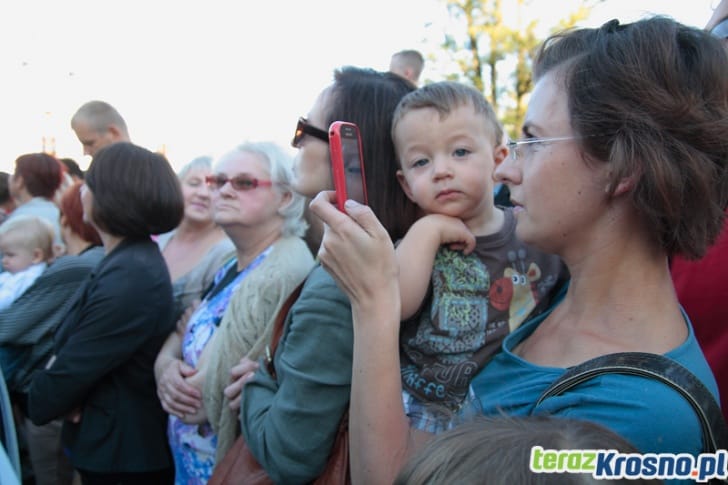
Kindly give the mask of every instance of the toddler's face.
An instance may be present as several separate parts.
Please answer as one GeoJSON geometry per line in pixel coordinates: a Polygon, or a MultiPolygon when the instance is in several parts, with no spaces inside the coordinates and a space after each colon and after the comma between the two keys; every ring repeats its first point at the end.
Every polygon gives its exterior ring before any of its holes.
{"type": "Polygon", "coordinates": [[[36,262],[34,256],[34,250],[24,247],[20,244],[14,241],[3,238],[0,242],[0,251],[2,254],[2,263],[4,270],[14,274],[24,270],[36,262]]]}
{"type": "Polygon", "coordinates": [[[401,167],[397,175],[400,183],[410,199],[416,203],[427,213],[443,214],[465,220],[476,219],[493,209],[493,181],[492,176],[495,166],[506,154],[504,147],[494,141],[486,120],[469,105],[457,108],[444,118],[433,108],[416,109],[404,115],[395,128],[394,141],[401,167]]]}

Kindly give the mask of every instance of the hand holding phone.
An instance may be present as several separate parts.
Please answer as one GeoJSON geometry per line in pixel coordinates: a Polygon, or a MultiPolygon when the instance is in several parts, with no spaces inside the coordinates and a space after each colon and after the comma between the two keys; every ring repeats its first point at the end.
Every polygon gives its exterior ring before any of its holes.
{"type": "Polygon", "coordinates": [[[336,196],[336,203],[339,210],[344,212],[344,204],[347,199],[351,199],[363,204],[368,205],[364,167],[359,130],[355,123],[336,121],[329,126],[329,133],[332,175],[336,196]]]}

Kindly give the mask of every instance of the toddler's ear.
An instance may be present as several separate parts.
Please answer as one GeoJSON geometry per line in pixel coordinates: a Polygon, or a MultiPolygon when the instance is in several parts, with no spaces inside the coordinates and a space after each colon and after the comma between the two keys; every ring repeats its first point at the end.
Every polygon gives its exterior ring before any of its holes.
{"type": "Polygon", "coordinates": [[[411,189],[401,169],[396,171],[396,176],[399,183],[406,195],[412,202],[417,203],[414,199],[411,189]]]}
{"type": "Polygon", "coordinates": [[[496,166],[505,160],[509,153],[509,150],[506,145],[502,143],[495,147],[493,155],[494,161],[496,166]]]}

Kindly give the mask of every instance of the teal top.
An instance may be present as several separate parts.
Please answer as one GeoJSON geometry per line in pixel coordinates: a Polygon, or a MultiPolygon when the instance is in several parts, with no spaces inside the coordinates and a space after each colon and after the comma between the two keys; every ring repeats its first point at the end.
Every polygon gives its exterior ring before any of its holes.
{"type": "MultiPolygon", "coordinates": [[[[549,414],[562,417],[592,421],[611,429],[625,438],[643,453],[681,453],[700,454],[702,447],[701,430],[697,416],[686,400],[675,390],[666,384],[644,377],[619,374],[606,374],[586,381],[561,395],[546,399],[536,408],[535,403],[540,395],[566,369],[535,365],[514,354],[512,350],[530,335],[547,316],[548,312],[535,318],[508,336],[502,344],[502,351],[472,380],[472,388],[481,402],[484,414],[495,415],[504,412],[509,415],[549,414]]],[[[717,385],[694,335],[692,326],[685,314],[688,336],[684,343],[664,355],[681,364],[697,376],[718,400],[717,385]]]]}

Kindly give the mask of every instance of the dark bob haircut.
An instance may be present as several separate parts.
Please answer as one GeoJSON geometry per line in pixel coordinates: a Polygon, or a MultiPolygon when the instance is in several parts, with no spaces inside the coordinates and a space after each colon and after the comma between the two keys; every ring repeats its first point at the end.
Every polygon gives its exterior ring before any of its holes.
{"type": "Polygon", "coordinates": [[[60,162],[54,157],[45,153],[32,153],[22,155],[15,160],[15,174],[21,177],[26,188],[33,197],[42,197],[48,199],[52,199],[61,184],[64,168],[60,162]]]}
{"type": "Polygon", "coordinates": [[[181,221],[184,210],[184,201],[178,178],[166,159],[161,155],[127,142],[121,142],[104,147],[96,153],[86,174],[85,183],[94,195],[92,218],[97,227],[103,231],[122,238],[139,239],[167,232],[175,228],[181,221]]]}
{"type": "Polygon", "coordinates": [[[583,29],[556,35],[546,40],[538,52],[534,64],[535,79],[554,71],[565,86],[572,129],[580,138],[580,145],[587,163],[609,163],[611,194],[621,180],[632,179],[632,202],[657,245],[669,255],[680,254],[693,259],[701,257],[721,232],[728,193],[728,59],[720,40],[699,29],[685,26],[669,18],[655,17],[622,26],[615,19],[596,29],[583,29]]]}
{"type": "Polygon", "coordinates": [[[396,172],[399,167],[391,135],[391,127],[394,111],[401,98],[416,88],[411,83],[396,74],[348,66],[335,71],[334,78],[326,121],[327,125],[336,120],[352,122],[359,126],[361,138],[369,206],[394,240],[401,239],[418,216],[418,208],[407,197],[397,181],[396,172]]]}

